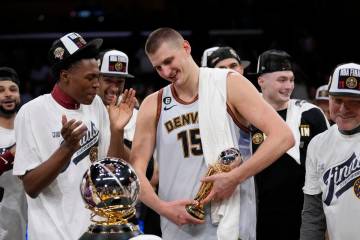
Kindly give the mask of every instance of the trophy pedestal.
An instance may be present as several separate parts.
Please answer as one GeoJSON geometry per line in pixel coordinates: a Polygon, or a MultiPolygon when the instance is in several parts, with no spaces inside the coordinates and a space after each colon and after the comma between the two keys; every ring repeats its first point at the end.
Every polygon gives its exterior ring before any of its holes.
{"type": "Polygon", "coordinates": [[[131,238],[139,235],[142,234],[137,226],[134,225],[130,223],[126,223],[128,224],[110,225],[98,225],[94,224],[90,226],[89,225],[88,231],[83,234],[79,239],[80,240],[127,240],[131,238]]]}

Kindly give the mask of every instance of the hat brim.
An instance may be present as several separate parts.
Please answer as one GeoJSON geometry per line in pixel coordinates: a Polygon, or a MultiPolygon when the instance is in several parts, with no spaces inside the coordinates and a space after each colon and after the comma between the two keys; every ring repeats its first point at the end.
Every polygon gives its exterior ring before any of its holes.
{"type": "Polygon", "coordinates": [[[329,95],[332,96],[342,96],[351,97],[360,98],[360,94],[353,93],[347,92],[330,92],[329,90],[329,95]]]}
{"type": "Polygon", "coordinates": [[[95,59],[98,54],[98,51],[100,48],[103,42],[103,39],[99,38],[89,41],[84,47],[83,47],[77,50],[76,52],[69,56],[65,58],[60,62],[56,63],[58,64],[53,65],[53,68],[61,68],[61,67],[79,59],[81,59],[81,56],[85,56],[89,55],[93,53],[95,59]]]}
{"type": "Polygon", "coordinates": [[[104,76],[116,77],[129,78],[135,78],[134,75],[130,74],[118,73],[102,73],[102,72],[100,73],[104,76]]]}

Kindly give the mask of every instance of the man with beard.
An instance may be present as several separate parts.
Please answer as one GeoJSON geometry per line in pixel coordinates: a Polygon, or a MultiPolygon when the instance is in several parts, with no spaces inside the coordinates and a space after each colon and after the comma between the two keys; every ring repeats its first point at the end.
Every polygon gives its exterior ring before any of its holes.
{"type": "Polygon", "coordinates": [[[13,164],[15,149],[15,144],[14,121],[16,114],[20,104],[19,83],[18,76],[14,69],[6,67],[0,67],[0,155],[0,227],[0,240],[9,239],[25,239],[27,215],[27,209],[25,193],[20,179],[12,175],[12,170],[13,164]]]}

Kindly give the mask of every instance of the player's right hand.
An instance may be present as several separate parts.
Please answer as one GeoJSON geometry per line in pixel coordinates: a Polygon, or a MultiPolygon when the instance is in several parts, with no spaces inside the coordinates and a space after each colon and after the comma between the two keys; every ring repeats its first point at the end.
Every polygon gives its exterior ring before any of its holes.
{"type": "Polygon", "coordinates": [[[165,202],[164,201],[163,212],[160,214],[162,215],[171,221],[179,226],[186,224],[202,224],[206,221],[202,220],[199,220],[190,215],[186,210],[185,207],[188,204],[194,203],[194,200],[175,200],[177,201],[165,202]]]}
{"type": "Polygon", "coordinates": [[[82,121],[78,121],[74,119],[72,119],[68,121],[66,116],[62,114],[62,125],[61,134],[64,140],[63,145],[74,152],[80,148],[80,139],[85,136],[87,129],[86,125],[82,125],[82,121]]]}

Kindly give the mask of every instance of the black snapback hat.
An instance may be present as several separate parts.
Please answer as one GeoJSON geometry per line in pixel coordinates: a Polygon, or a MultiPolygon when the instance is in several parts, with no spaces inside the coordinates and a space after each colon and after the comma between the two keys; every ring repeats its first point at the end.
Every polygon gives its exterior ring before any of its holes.
{"type": "Polygon", "coordinates": [[[256,75],[260,75],[266,73],[274,72],[279,71],[292,71],[293,69],[291,61],[291,56],[287,53],[286,52],[281,50],[272,49],[267,51],[266,51],[261,54],[258,59],[257,70],[256,75]]]}
{"type": "Polygon", "coordinates": [[[51,66],[54,69],[60,69],[68,64],[80,59],[85,58],[89,58],[96,57],[101,46],[103,41],[102,39],[95,39],[87,43],[80,34],[73,32],[65,35],[58,40],[54,41],[49,51],[48,55],[51,66]]]}

